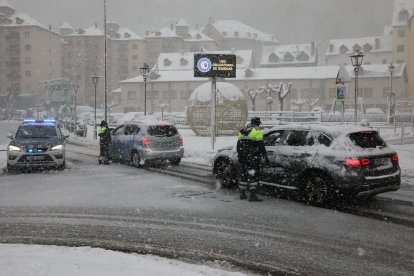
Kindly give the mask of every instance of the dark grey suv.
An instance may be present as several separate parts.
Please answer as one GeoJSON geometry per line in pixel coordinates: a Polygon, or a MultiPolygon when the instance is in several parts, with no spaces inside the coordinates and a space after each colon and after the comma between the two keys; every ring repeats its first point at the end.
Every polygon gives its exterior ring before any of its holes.
{"type": "Polygon", "coordinates": [[[171,164],[175,165],[179,164],[184,154],[183,140],[175,126],[170,123],[147,119],[146,120],[129,122],[116,127],[111,133],[111,142],[109,148],[110,159],[116,161],[125,161],[130,162],[135,166],[144,165],[146,161],[156,161],[169,160],[171,164]]]}
{"type": "MultiPolygon", "coordinates": [[[[314,204],[322,204],[334,196],[371,197],[383,192],[399,190],[401,179],[401,173],[396,152],[388,146],[375,130],[370,128],[349,126],[316,125],[292,125],[278,126],[265,131],[264,140],[270,163],[269,165],[262,164],[260,179],[260,184],[286,189],[299,191],[307,202],[314,204]]],[[[235,147],[219,150],[213,160],[213,172],[222,182],[224,186],[231,186],[237,183],[238,170],[237,153],[235,147]]]]}

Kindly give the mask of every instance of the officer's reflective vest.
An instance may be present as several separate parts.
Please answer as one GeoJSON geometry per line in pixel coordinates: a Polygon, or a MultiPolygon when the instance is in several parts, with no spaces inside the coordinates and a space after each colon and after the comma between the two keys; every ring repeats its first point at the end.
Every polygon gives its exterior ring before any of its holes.
{"type": "Polygon", "coordinates": [[[101,135],[105,133],[106,129],[106,127],[100,127],[98,131],[99,135],[101,135]]]}
{"type": "Polygon", "coordinates": [[[259,129],[253,128],[252,129],[247,136],[243,135],[240,130],[239,134],[238,132],[238,139],[249,139],[258,141],[263,140],[263,131],[259,129]]]}

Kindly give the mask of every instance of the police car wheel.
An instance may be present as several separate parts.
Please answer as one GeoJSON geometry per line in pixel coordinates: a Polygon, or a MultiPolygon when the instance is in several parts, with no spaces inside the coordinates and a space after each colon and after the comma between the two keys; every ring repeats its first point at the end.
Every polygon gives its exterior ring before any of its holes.
{"type": "Polygon", "coordinates": [[[59,171],[63,171],[64,170],[66,166],[66,162],[64,161],[62,164],[57,167],[57,168],[59,171]]]}
{"type": "Polygon", "coordinates": [[[17,170],[14,166],[7,164],[7,170],[9,173],[13,173],[17,171],[17,170]]]}

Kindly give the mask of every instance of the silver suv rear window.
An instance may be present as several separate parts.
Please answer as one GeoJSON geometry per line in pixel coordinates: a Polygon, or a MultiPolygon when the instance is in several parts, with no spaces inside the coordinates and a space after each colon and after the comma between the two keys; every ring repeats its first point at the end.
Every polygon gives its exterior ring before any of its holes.
{"type": "Polygon", "coordinates": [[[362,148],[369,148],[386,147],[386,143],[385,142],[379,135],[376,131],[365,131],[361,132],[353,133],[349,134],[350,139],[353,143],[362,148]]]}
{"type": "Polygon", "coordinates": [[[176,128],[172,125],[158,125],[154,126],[149,126],[147,131],[148,135],[158,137],[170,137],[176,135],[178,132],[176,128]]]}

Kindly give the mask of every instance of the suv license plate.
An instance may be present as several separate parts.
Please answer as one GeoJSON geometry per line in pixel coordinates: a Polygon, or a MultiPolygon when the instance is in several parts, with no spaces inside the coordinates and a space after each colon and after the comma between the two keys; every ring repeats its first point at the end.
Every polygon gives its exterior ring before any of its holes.
{"type": "Polygon", "coordinates": [[[374,164],[377,165],[388,165],[389,159],[390,158],[380,158],[378,159],[374,159],[374,164]]]}
{"type": "Polygon", "coordinates": [[[27,156],[27,160],[30,161],[40,161],[44,160],[44,156],[27,156]]]}

